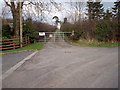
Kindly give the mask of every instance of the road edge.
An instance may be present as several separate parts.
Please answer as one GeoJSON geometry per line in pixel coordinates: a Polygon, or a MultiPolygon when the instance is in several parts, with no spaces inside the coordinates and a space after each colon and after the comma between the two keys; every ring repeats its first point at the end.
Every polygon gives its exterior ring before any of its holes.
{"type": "Polygon", "coordinates": [[[38,51],[37,51],[33,52],[33,53],[29,55],[25,58],[12,67],[2,75],[2,80],[9,76],[10,75],[18,68],[22,65],[28,60],[34,56],[38,51]]]}
{"type": "Polygon", "coordinates": [[[10,52],[0,53],[0,55],[4,55],[11,54],[19,53],[29,51],[36,51],[34,50],[22,50],[20,51],[14,51],[10,52]]]}

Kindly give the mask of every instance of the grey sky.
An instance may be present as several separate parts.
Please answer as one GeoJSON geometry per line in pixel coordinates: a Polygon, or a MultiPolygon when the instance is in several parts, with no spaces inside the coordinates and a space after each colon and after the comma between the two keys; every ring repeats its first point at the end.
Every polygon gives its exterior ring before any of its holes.
{"type": "MultiPolygon", "coordinates": [[[[62,13],[57,11],[58,12],[52,12],[52,13],[48,15],[47,13],[46,17],[49,19],[49,23],[53,23],[54,21],[52,19],[53,16],[58,16],[62,22],[63,20],[63,18],[67,16],[67,15],[63,9],[62,13]]],[[[102,0],[102,2],[104,6],[105,9],[109,9],[113,7],[114,3],[116,0],[102,0]]],[[[72,1],[73,3],[73,0],[55,0],[53,1],[60,2],[68,2],[72,1]]],[[[2,0],[0,0],[1,7],[2,6],[3,6],[4,1],[2,0]]],[[[69,9],[69,6],[65,5],[64,4],[64,8],[69,9]]],[[[74,0],[74,3],[76,1],[80,2],[81,1],[86,1],[84,0],[74,0]]],[[[82,7],[85,8],[85,7],[86,6],[82,7]]],[[[11,17],[10,15],[9,17],[11,17]]],[[[34,1],[35,1],[36,0],[34,0],[34,1]]],[[[1,9],[0,8],[0,10],[1,10],[1,9]]]]}

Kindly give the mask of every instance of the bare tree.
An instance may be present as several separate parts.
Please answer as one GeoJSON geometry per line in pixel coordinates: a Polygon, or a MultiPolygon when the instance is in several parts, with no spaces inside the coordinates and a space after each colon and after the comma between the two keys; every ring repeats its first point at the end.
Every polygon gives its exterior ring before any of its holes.
{"type": "Polygon", "coordinates": [[[44,2],[46,1],[40,0],[36,0],[38,1],[31,2],[35,4],[30,4],[26,3],[26,5],[24,2],[24,6],[25,5],[23,9],[24,13],[24,14],[26,17],[30,17],[34,18],[34,20],[43,22],[44,21],[48,18],[45,16],[51,15],[51,14],[53,10],[58,11],[62,10],[61,9],[61,4],[59,3],[57,3],[51,0],[44,2]]]}
{"type": "Polygon", "coordinates": [[[45,17],[42,15],[46,12],[44,11],[48,11],[49,13],[50,9],[49,10],[50,6],[52,7],[55,6],[54,7],[58,8],[57,3],[54,2],[50,0],[49,5],[46,1],[46,3],[40,0],[39,0],[35,2],[31,1],[32,0],[21,2],[19,1],[21,0],[4,0],[6,4],[6,5],[10,7],[13,18],[13,35],[17,37],[19,36],[20,24],[19,26],[20,22],[20,8],[22,9],[23,9],[23,5],[32,5],[30,4],[35,5],[31,7],[34,8],[29,10],[29,11],[33,10],[35,16],[36,15],[38,14],[38,16],[41,16],[41,20],[45,17]],[[20,2],[22,4],[21,7],[20,6],[20,2]],[[53,6],[52,6],[50,5],[54,5],[53,6]]]}
{"type": "Polygon", "coordinates": [[[65,10],[66,12],[66,16],[70,22],[71,20],[72,24],[73,22],[77,22],[79,20],[80,21],[82,17],[82,12],[84,4],[84,2],[68,2],[64,4],[66,5],[64,6],[68,5],[69,8],[65,10]]]}
{"type": "Polygon", "coordinates": [[[19,27],[20,21],[20,8],[22,9],[23,7],[23,3],[25,2],[21,2],[19,0],[15,1],[11,0],[8,1],[4,0],[6,4],[6,5],[10,7],[13,18],[13,36],[18,37],[19,35],[20,25],[19,27]],[[20,7],[20,3],[22,4],[21,7],[20,7]]]}
{"type": "Polygon", "coordinates": [[[2,24],[6,24],[5,23],[6,20],[5,20],[10,14],[10,10],[6,5],[2,7],[1,17],[2,19],[2,24]]]}

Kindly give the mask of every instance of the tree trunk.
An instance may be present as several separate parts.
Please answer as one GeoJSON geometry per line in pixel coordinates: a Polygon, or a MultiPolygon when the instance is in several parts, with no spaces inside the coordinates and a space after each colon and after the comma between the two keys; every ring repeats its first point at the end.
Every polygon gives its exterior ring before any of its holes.
{"type": "MultiPolygon", "coordinates": [[[[10,0],[9,4],[6,0],[4,0],[7,6],[9,6],[11,9],[12,14],[13,18],[13,31],[12,35],[16,37],[19,37],[20,27],[20,7],[22,9],[23,7],[23,3],[25,2],[21,2],[21,6],[20,6],[20,2],[17,1],[17,3],[14,2],[14,0],[12,1],[10,0]]],[[[20,1],[21,0],[19,0],[19,1],[20,1]]]]}
{"type": "Polygon", "coordinates": [[[20,19],[19,10],[12,10],[13,20],[13,36],[18,37],[19,37],[20,24],[20,19]]]}

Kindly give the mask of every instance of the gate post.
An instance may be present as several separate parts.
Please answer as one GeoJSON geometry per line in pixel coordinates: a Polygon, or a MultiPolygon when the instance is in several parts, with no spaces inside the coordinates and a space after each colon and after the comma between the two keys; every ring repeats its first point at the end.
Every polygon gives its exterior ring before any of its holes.
{"type": "Polygon", "coordinates": [[[63,33],[63,41],[64,39],[64,31],[63,33]]]}
{"type": "Polygon", "coordinates": [[[44,42],[46,42],[46,34],[44,37],[44,42]]]}
{"type": "Polygon", "coordinates": [[[55,32],[54,34],[54,43],[55,41],[55,32]]]}

